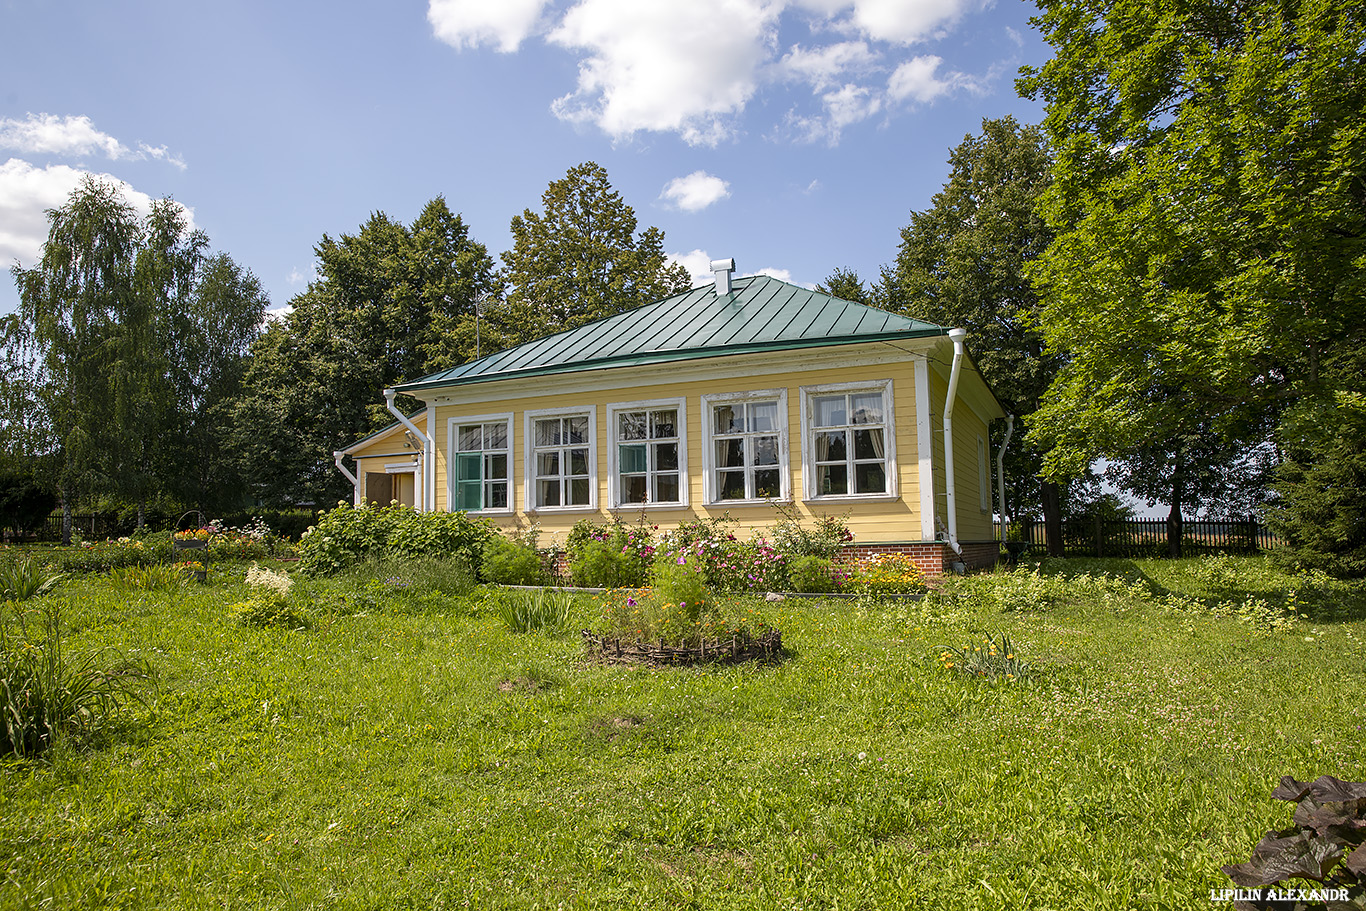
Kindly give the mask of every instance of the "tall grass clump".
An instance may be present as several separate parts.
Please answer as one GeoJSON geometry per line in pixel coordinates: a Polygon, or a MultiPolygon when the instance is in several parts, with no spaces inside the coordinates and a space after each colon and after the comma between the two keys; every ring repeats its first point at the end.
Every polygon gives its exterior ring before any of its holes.
{"type": "Polygon", "coordinates": [[[115,656],[110,668],[102,667],[102,660],[114,655],[106,650],[71,659],[65,653],[62,640],[61,607],[57,599],[44,599],[36,609],[25,611],[10,601],[0,608],[0,754],[24,757],[38,754],[63,737],[92,735],[110,724],[129,701],[142,702],[139,688],[153,677],[149,666],[115,656]]]}
{"type": "Polygon", "coordinates": [[[189,580],[183,568],[175,566],[155,565],[145,566],[128,566],[116,568],[110,571],[110,577],[115,586],[126,591],[154,591],[171,590],[184,587],[189,580]]]}
{"type": "Polygon", "coordinates": [[[549,589],[520,590],[496,590],[489,599],[493,613],[513,633],[528,633],[536,631],[554,635],[562,632],[567,628],[572,609],[573,599],[571,593],[549,589]]]}
{"type": "Polygon", "coordinates": [[[232,604],[229,609],[246,625],[261,627],[282,627],[296,629],[307,627],[310,619],[291,602],[290,594],[294,583],[290,576],[254,565],[247,570],[246,581],[252,590],[252,596],[246,600],[232,604]]]}
{"type": "Polygon", "coordinates": [[[42,566],[30,556],[20,560],[0,566],[0,601],[25,601],[51,591],[59,582],[66,578],[66,574],[51,571],[42,566]]]}

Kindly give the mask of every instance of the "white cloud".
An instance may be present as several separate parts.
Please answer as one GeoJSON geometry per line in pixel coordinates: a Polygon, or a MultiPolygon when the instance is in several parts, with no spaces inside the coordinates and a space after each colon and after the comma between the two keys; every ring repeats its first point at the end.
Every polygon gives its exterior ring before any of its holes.
{"type": "MultiPolygon", "coordinates": [[[[63,165],[37,167],[23,160],[12,158],[0,166],[0,264],[8,265],[17,260],[27,267],[33,267],[41,257],[48,230],[47,210],[62,206],[88,172],[63,165]]],[[[152,197],[134,189],[127,183],[107,174],[94,174],[97,179],[119,186],[125,198],[141,218],[149,214],[153,201],[152,197]]],[[[194,230],[193,211],[182,205],[189,230],[194,230]]]]}
{"type": "Polygon", "coordinates": [[[548,0],[429,0],[428,19],[437,37],[442,41],[458,49],[486,44],[496,45],[498,50],[505,53],[516,51],[521,43],[535,31],[548,0]]]}
{"type": "Polygon", "coordinates": [[[721,200],[730,196],[729,186],[728,182],[699,170],[684,177],[675,178],[664,187],[660,197],[677,208],[689,212],[700,211],[721,200]]]}
{"type": "Polygon", "coordinates": [[[695,249],[687,253],[667,253],[668,262],[681,264],[689,273],[694,287],[709,283],[714,279],[710,269],[712,258],[705,250],[695,249]]]}
{"type": "Polygon", "coordinates": [[[550,102],[553,115],[568,122],[593,126],[619,142],[643,132],[675,133],[691,145],[713,146],[740,133],[739,118],[760,94],[782,83],[806,85],[811,92],[785,115],[786,132],[804,139],[838,143],[842,130],[909,99],[922,104],[961,88],[975,89],[982,83],[960,73],[936,74],[940,59],[929,54],[910,58],[909,47],[945,37],[965,16],[990,6],[995,0],[689,0],[566,0],[558,5],[550,0],[429,0],[429,19],[437,37],[459,49],[489,45],[510,53],[534,35],[579,57],[576,87],[550,102]],[[801,16],[812,38],[803,44],[778,42],[801,16]]]}
{"type": "Polygon", "coordinates": [[[943,58],[933,55],[916,57],[898,66],[888,81],[888,95],[894,101],[909,100],[923,104],[932,102],[939,97],[959,89],[977,92],[981,90],[980,84],[974,78],[960,72],[950,72],[941,78],[937,73],[943,58]]]}
{"type": "Polygon", "coordinates": [[[62,117],[51,114],[30,114],[23,120],[7,118],[0,120],[0,148],[31,154],[76,157],[95,154],[114,160],[163,160],[183,170],[187,167],[183,160],[171,154],[164,145],[155,147],[139,142],[137,149],[131,149],[112,136],[97,129],[90,118],[83,115],[62,117]]]}
{"type": "Polygon", "coordinates": [[[290,272],[286,277],[286,282],[292,286],[306,285],[318,278],[316,264],[305,270],[301,270],[297,266],[292,268],[290,272]]]}
{"type": "Polygon", "coordinates": [[[733,132],[730,117],[742,110],[757,90],[760,67],[772,57],[780,4],[749,0],[694,0],[688,3],[648,3],[637,0],[579,0],[549,37],[550,42],[588,54],[580,64],[577,89],[553,102],[552,112],[567,121],[592,123],[617,140],[643,130],[678,132],[689,144],[713,146],[733,132]]]}
{"type": "Polygon", "coordinates": [[[765,275],[787,282],[792,282],[792,278],[790,270],[771,267],[765,267],[754,272],[745,274],[738,277],[745,277],[765,275]]]}
{"type": "Polygon", "coordinates": [[[879,58],[864,41],[854,42],[843,42],[812,50],[796,45],[778,63],[776,69],[783,77],[799,79],[808,83],[818,92],[837,84],[846,74],[852,72],[865,72],[876,65],[879,58]]]}

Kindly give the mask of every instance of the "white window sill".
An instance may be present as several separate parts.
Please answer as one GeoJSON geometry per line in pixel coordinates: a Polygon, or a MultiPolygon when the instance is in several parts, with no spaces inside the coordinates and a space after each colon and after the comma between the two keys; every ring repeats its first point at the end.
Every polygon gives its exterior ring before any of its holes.
{"type": "Polygon", "coordinates": [[[674,502],[672,503],[628,503],[614,504],[608,508],[619,512],[656,511],[667,511],[689,509],[691,504],[674,502]]]}
{"type": "Polygon", "coordinates": [[[527,514],[550,514],[597,513],[599,510],[597,506],[591,505],[586,506],[558,507],[539,507],[529,508],[526,510],[527,514]]]}
{"type": "Polygon", "coordinates": [[[705,508],[752,507],[768,506],[776,504],[787,505],[792,505],[793,501],[791,498],[766,498],[762,499],[748,499],[742,500],[736,499],[709,501],[704,504],[705,508]]]}
{"type": "Polygon", "coordinates": [[[840,504],[895,502],[901,499],[898,495],[884,494],[866,494],[862,495],[834,495],[811,497],[804,497],[802,502],[821,504],[829,503],[840,504]]]}

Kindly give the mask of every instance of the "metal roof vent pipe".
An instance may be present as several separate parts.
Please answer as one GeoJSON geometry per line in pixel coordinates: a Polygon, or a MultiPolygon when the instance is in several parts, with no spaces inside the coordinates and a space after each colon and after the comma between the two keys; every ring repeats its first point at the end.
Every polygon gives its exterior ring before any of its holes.
{"type": "Polygon", "coordinates": [[[731,294],[731,275],[737,267],[733,258],[719,260],[710,261],[710,270],[714,275],[716,293],[719,297],[731,294]]]}

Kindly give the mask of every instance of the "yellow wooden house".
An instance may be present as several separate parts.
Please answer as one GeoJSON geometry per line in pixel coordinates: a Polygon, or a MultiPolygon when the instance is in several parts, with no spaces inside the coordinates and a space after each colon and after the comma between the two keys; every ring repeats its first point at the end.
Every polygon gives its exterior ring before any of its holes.
{"type": "Polygon", "coordinates": [[[989,424],[1007,416],[965,351],[965,333],[843,300],[762,275],[733,279],[734,260],[714,262],[715,282],[630,311],[402,384],[384,393],[399,422],[337,453],[337,465],[354,483],[356,501],[409,503],[423,510],[464,510],[508,528],[539,526],[543,543],[559,540],[582,518],[641,520],[665,530],[685,520],[727,515],[758,534],[781,518],[775,504],[808,519],[829,514],[845,517],[855,536],[854,552],[906,552],[933,573],[953,564],[986,565],[996,560],[989,424]],[[425,410],[404,416],[392,404],[399,391],[425,402],[425,410]]]}

